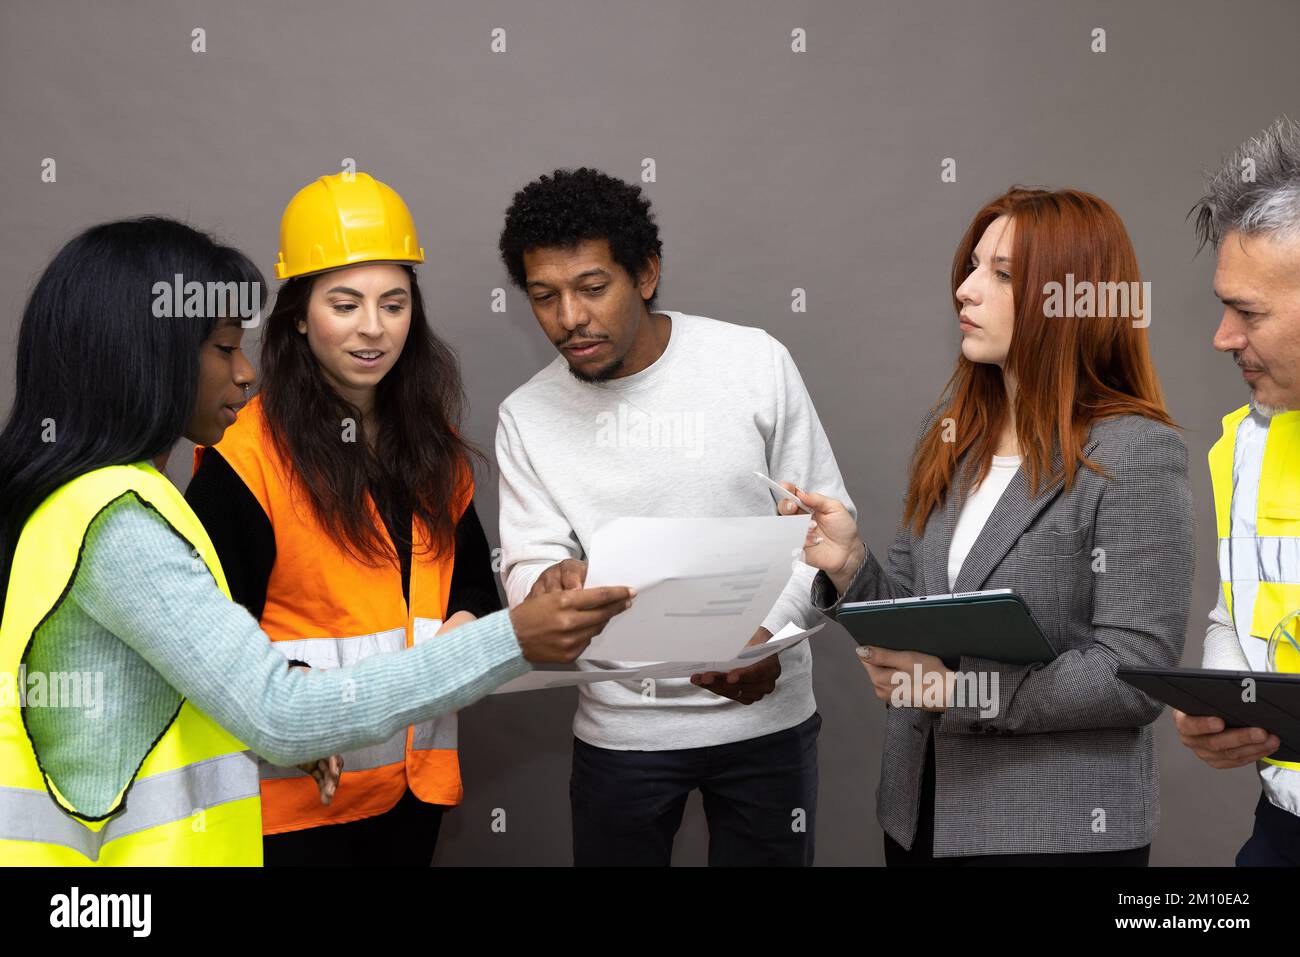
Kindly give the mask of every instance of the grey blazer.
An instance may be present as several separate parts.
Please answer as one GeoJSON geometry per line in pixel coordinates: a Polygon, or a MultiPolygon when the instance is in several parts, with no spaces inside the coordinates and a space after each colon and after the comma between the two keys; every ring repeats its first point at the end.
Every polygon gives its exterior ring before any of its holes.
{"type": "Polygon", "coordinates": [[[1152,726],[1163,706],[1115,677],[1120,665],[1176,666],[1182,655],[1193,578],[1194,542],[1186,447],[1175,430],[1140,416],[1122,416],[1099,421],[1091,430],[1083,452],[1108,472],[1109,480],[1081,467],[1068,494],[1059,482],[1030,499],[1023,470],[1014,477],[975,541],[951,590],[947,582],[947,560],[961,496],[949,494],[919,538],[901,527],[887,555],[887,569],[869,554],[842,597],[822,572],[812,585],[813,604],[832,617],[841,602],[1010,587],[1023,598],[1060,655],[1049,665],[1013,666],[964,656],[960,671],[997,671],[1000,708],[993,717],[981,717],[978,705],[942,711],[888,707],[876,811],[881,828],[906,849],[913,845],[928,737],[934,735],[936,770],[934,856],[1115,851],[1150,844],[1159,820],[1157,757],[1152,726]]]}

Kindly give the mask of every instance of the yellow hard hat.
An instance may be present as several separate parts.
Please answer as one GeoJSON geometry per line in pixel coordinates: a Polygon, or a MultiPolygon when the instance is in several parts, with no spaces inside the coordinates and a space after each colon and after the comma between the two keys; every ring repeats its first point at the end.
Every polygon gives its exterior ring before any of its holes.
{"type": "Polygon", "coordinates": [[[363,172],[323,176],[299,190],[286,207],[281,221],[279,258],[276,267],[277,277],[282,280],[365,262],[422,263],[424,259],[411,213],[401,198],[393,189],[363,172]]]}

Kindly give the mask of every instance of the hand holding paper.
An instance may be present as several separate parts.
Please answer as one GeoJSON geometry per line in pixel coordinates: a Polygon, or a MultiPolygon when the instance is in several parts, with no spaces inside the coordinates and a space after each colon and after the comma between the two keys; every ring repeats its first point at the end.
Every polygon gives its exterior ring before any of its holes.
{"type": "MultiPolygon", "coordinates": [[[[770,655],[756,663],[724,673],[715,671],[703,672],[691,676],[692,682],[704,689],[747,705],[752,704],[774,691],[782,670],[779,655],[770,655]]],[[[761,626],[747,647],[752,647],[764,644],[773,636],[761,626]]]]}
{"type": "Polygon", "coordinates": [[[531,662],[573,662],[612,617],[632,607],[635,590],[620,586],[603,587],[549,592],[527,598],[509,612],[516,638],[525,658],[531,662]]]}

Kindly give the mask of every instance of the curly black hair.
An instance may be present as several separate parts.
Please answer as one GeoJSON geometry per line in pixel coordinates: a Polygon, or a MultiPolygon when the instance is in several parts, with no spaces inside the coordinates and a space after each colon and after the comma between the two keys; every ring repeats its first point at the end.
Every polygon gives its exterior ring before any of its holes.
{"type": "MultiPolygon", "coordinates": [[[[524,252],[539,248],[573,246],[585,240],[607,239],[612,257],[635,280],[650,255],[661,256],[662,245],[648,199],[642,197],[641,188],[585,166],[576,170],[558,169],[535,180],[516,193],[506,216],[498,247],[512,281],[522,289],[527,280],[524,264],[524,252]]],[[[655,295],[646,304],[654,304],[655,295]]]]}

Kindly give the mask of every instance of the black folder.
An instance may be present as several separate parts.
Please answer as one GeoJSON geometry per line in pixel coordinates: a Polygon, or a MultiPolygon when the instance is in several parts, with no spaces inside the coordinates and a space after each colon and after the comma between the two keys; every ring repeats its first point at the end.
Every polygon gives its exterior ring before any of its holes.
{"type": "Polygon", "coordinates": [[[1224,720],[1226,728],[1243,727],[1260,727],[1278,736],[1282,745],[1268,757],[1284,761],[1300,761],[1300,675],[1265,672],[1237,671],[1185,668],[1120,668],[1117,673],[1121,679],[1151,696],[1190,715],[1216,715],[1224,720]],[[1253,681],[1253,701],[1245,701],[1246,679],[1253,681]]]}

